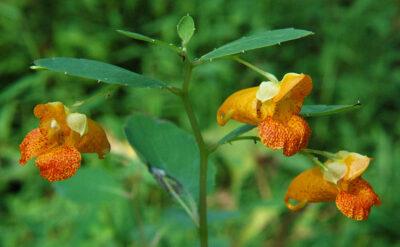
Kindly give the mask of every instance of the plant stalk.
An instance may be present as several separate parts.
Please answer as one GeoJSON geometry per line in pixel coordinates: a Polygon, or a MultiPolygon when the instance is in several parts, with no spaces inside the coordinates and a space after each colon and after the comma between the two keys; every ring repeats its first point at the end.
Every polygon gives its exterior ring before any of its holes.
{"type": "Polygon", "coordinates": [[[275,83],[278,83],[279,81],[274,75],[263,70],[248,62],[236,56],[236,57],[232,58],[236,61],[248,67],[254,71],[265,77],[269,80],[275,83]]]}
{"type": "Polygon", "coordinates": [[[200,157],[200,165],[199,188],[199,235],[200,239],[201,247],[208,247],[208,235],[207,212],[207,174],[208,156],[209,154],[203,138],[195,115],[190,101],[188,92],[193,68],[193,65],[188,56],[184,54],[185,61],[184,72],[184,81],[183,81],[181,98],[183,102],[185,110],[187,115],[196,141],[199,149],[200,157]]]}
{"type": "Polygon", "coordinates": [[[305,151],[300,151],[300,153],[304,154],[306,157],[316,165],[320,166],[324,171],[328,171],[328,168],[321,162],[320,162],[318,158],[311,154],[305,151]]]}
{"type": "Polygon", "coordinates": [[[330,152],[318,150],[312,149],[303,149],[304,152],[320,155],[329,159],[336,159],[338,158],[336,154],[330,152]]]}

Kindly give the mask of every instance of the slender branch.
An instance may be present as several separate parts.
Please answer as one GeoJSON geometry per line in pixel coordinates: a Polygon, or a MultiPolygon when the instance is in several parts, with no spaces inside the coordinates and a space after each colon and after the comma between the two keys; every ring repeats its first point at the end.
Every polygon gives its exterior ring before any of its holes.
{"type": "Polygon", "coordinates": [[[248,67],[254,71],[260,74],[265,77],[269,80],[273,82],[278,83],[279,81],[274,75],[263,70],[248,62],[236,56],[232,58],[234,59],[234,60],[248,67]]]}
{"type": "Polygon", "coordinates": [[[208,247],[208,235],[207,212],[207,174],[208,156],[209,154],[203,138],[189,98],[188,92],[193,68],[193,64],[185,51],[184,56],[185,65],[184,68],[184,79],[182,87],[182,94],[180,95],[183,102],[186,113],[189,119],[190,124],[198,146],[200,154],[200,165],[199,188],[199,231],[201,247],[208,247]]]}
{"type": "Polygon", "coordinates": [[[323,156],[329,159],[337,159],[337,155],[336,154],[325,151],[310,149],[303,149],[302,151],[313,154],[315,154],[323,156]]]}
{"type": "Polygon", "coordinates": [[[100,98],[106,99],[110,97],[115,91],[121,87],[122,86],[116,85],[108,85],[100,89],[95,92],[90,96],[83,100],[75,102],[70,108],[73,110],[77,110],[78,109],[84,105],[88,103],[92,102],[100,98]]]}
{"type": "Polygon", "coordinates": [[[191,62],[190,61],[188,56],[184,56],[184,61],[185,59],[184,66],[184,79],[183,83],[182,88],[183,93],[187,95],[189,90],[189,86],[192,74],[193,68],[193,66],[191,62]]]}
{"type": "Polygon", "coordinates": [[[311,154],[303,150],[299,152],[304,155],[308,158],[315,164],[319,166],[324,170],[327,171],[328,169],[324,164],[320,162],[318,158],[311,154]]]}

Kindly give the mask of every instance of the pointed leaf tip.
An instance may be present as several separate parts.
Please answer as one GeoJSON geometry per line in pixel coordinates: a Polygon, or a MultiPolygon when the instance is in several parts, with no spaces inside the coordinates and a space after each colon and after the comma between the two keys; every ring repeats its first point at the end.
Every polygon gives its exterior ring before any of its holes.
{"type": "Polygon", "coordinates": [[[123,35],[133,39],[147,42],[155,45],[162,46],[175,52],[179,53],[181,52],[180,48],[176,46],[173,44],[169,43],[150,37],[138,33],[122,30],[115,30],[119,33],[123,35]]]}
{"type": "Polygon", "coordinates": [[[31,67],[30,65],[30,69],[35,70],[46,70],[46,68],[41,66],[32,65],[31,67]]]}
{"type": "Polygon", "coordinates": [[[304,105],[301,110],[300,114],[306,117],[311,117],[326,116],[345,112],[350,111],[357,109],[361,107],[361,103],[357,102],[356,104],[350,105],[304,105]]]}
{"type": "Polygon", "coordinates": [[[149,37],[138,33],[132,32],[121,30],[115,30],[119,33],[123,35],[134,39],[143,41],[152,43],[155,42],[155,39],[149,37]]]}
{"type": "Polygon", "coordinates": [[[312,32],[305,30],[290,28],[286,28],[284,29],[270,30],[248,36],[245,36],[241,38],[226,44],[202,56],[199,60],[201,62],[212,61],[212,59],[220,58],[245,52],[251,50],[257,49],[269,46],[281,44],[283,42],[298,39],[313,34],[312,32]]]}

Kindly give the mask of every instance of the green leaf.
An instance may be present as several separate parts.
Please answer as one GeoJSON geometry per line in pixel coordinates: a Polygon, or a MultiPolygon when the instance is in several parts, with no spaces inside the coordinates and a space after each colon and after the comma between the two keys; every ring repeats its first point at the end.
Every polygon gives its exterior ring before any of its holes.
{"type": "MultiPolygon", "coordinates": [[[[197,201],[199,190],[199,151],[193,136],[169,122],[157,119],[141,114],[137,113],[130,118],[125,128],[125,132],[128,140],[131,145],[136,151],[145,164],[150,165],[150,171],[155,171],[161,176],[164,172],[182,185],[183,189],[191,195],[197,201]]],[[[214,181],[213,170],[213,166],[209,164],[208,185],[211,190],[214,181]]]]}
{"type": "Polygon", "coordinates": [[[128,31],[121,30],[117,30],[117,32],[121,34],[134,39],[143,41],[153,43],[157,40],[152,38],[151,38],[147,36],[137,33],[128,31]]]}
{"type": "Polygon", "coordinates": [[[257,126],[245,124],[237,128],[230,132],[218,141],[217,143],[210,147],[210,152],[215,152],[220,146],[235,140],[236,139],[241,135],[255,128],[257,126]]]}
{"type": "Polygon", "coordinates": [[[222,145],[228,143],[239,136],[255,128],[257,126],[245,124],[235,129],[226,135],[221,139],[218,141],[218,145],[222,145]]]}
{"type": "Polygon", "coordinates": [[[182,17],[179,22],[177,26],[177,30],[178,34],[182,41],[183,45],[186,45],[190,40],[194,33],[195,29],[195,27],[193,19],[190,15],[185,15],[187,16],[182,17]]]}
{"type": "Polygon", "coordinates": [[[122,188],[114,178],[104,170],[100,168],[87,167],[83,167],[78,170],[77,174],[70,178],[66,180],[54,183],[54,186],[57,193],[79,203],[95,204],[124,199],[124,192],[122,188]]]}
{"type": "Polygon", "coordinates": [[[285,29],[273,30],[260,33],[245,37],[239,39],[224,45],[202,56],[199,60],[201,62],[210,61],[210,60],[236,54],[243,53],[250,50],[256,49],[279,44],[288,41],[301,38],[310,35],[314,33],[304,30],[289,28],[285,29]]]}
{"type": "Polygon", "coordinates": [[[121,34],[134,39],[151,43],[157,45],[165,47],[179,53],[181,52],[181,49],[178,47],[172,44],[169,44],[163,41],[146,36],[138,33],[122,30],[117,30],[117,32],[121,34]]]}
{"type": "Polygon", "coordinates": [[[70,75],[90,79],[97,80],[98,82],[102,82],[127,86],[149,88],[167,88],[168,86],[166,83],[153,79],[144,76],[136,73],[117,66],[97,61],[85,59],[57,57],[59,58],[46,58],[33,61],[35,65],[45,69],[70,75]]]}
{"type": "Polygon", "coordinates": [[[357,109],[361,106],[360,102],[355,104],[351,105],[303,105],[302,109],[300,114],[306,117],[311,117],[324,116],[341,113],[357,109]]]}

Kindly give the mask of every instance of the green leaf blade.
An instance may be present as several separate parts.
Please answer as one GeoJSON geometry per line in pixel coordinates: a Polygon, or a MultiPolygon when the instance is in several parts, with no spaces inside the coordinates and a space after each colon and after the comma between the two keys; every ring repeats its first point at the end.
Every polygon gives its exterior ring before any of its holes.
{"type": "Polygon", "coordinates": [[[224,45],[204,55],[198,60],[202,62],[209,61],[213,59],[220,58],[245,52],[251,50],[265,47],[279,44],[288,41],[297,39],[313,34],[312,32],[304,30],[291,28],[285,28],[287,29],[282,29],[267,31],[249,36],[243,37],[239,39],[224,45]]]}
{"type": "Polygon", "coordinates": [[[142,75],[117,66],[98,61],[78,58],[56,57],[54,58],[47,58],[35,60],[34,64],[39,67],[45,69],[56,72],[60,72],[65,74],[98,81],[98,82],[128,86],[146,88],[166,88],[169,86],[165,83],[142,75]]]}
{"type": "MultiPolygon", "coordinates": [[[[196,200],[198,200],[199,186],[199,168],[200,164],[199,151],[193,136],[169,122],[156,119],[142,114],[136,113],[129,119],[125,128],[125,133],[129,142],[138,154],[141,159],[152,168],[162,169],[168,175],[179,182],[183,186],[184,190],[190,194],[196,200]]],[[[212,188],[214,181],[213,170],[213,166],[209,165],[209,178],[208,185],[210,190],[212,188]]]]}
{"type": "Polygon", "coordinates": [[[219,140],[217,144],[220,145],[222,145],[228,143],[241,135],[255,128],[257,126],[245,124],[235,129],[226,135],[221,139],[219,140]]]}
{"type": "Polygon", "coordinates": [[[195,29],[194,21],[192,17],[189,15],[185,15],[187,16],[182,17],[179,22],[177,26],[177,30],[178,34],[182,41],[183,45],[186,45],[190,40],[194,33],[195,29]]]}
{"type": "Polygon", "coordinates": [[[357,104],[349,105],[304,105],[301,110],[300,114],[305,117],[311,117],[326,116],[345,112],[350,111],[357,109],[361,107],[361,103],[355,103],[357,104]]]}
{"type": "Polygon", "coordinates": [[[148,42],[152,44],[164,47],[169,49],[175,52],[180,53],[181,53],[181,49],[178,47],[172,44],[169,44],[163,41],[146,36],[138,33],[122,30],[117,30],[117,32],[123,35],[133,39],[143,41],[148,42]]]}
{"type": "Polygon", "coordinates": [[[134,39],[151,43],[153,43],[157,40],[152,38],[151,38],[147,36],[137,33],[123,30],[117,30],[117,32],[123,35],[134,39]]]}

